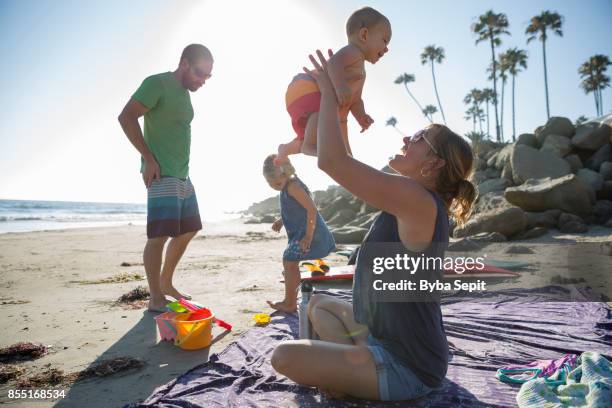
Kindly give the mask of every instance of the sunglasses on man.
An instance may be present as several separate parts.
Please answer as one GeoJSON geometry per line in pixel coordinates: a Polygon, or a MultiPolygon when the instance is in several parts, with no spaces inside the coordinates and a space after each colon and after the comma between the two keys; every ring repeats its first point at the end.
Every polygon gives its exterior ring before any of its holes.
{"type": "Polygon", "coordinates": [[[196,67],[191,67],[192,72],[199,78],[203,80],[207,80],[211,78],[212,74],[210,73],[208,73],[201,69],[196,67]]]}

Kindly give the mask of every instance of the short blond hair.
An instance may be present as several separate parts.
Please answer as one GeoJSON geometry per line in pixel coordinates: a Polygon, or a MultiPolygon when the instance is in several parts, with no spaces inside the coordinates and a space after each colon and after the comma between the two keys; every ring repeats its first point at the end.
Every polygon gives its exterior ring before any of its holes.
{"type": "Polygon", "coordinates": [[[370,29],[382,22],[384,22],[390,25],[389,19],[376,10],[370,7],[364,7],[353,12],[346,22],[346,32],[348,37],[359,31],[362,28],[366,28],[370,29]]]}
{"type": "Polygon", "coordinates": [[[277,166],[274,162],[277,156],[276,154],[269,154],[264,161],[263,170],[263,174],[266,180],[277,180],[283,176],[290,177],[296,174],[295,168],[292,165],[288,159],[286,163],[277,166]]]}

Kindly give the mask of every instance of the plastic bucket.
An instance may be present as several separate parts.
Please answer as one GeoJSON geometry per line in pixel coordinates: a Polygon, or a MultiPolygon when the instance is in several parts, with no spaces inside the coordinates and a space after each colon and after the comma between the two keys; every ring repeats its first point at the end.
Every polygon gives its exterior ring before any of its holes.
{"type": "Polygon", "coordinates": [[[203,309],[195,313],[188,313],[180,314],[174,317],[174,321],[176,329],[176,333],[175,344],[181,348],[187,350],[194,350],[209,347],[212,341],[212,324],[214,320],[214,315],[209,309],[203,309]]]}

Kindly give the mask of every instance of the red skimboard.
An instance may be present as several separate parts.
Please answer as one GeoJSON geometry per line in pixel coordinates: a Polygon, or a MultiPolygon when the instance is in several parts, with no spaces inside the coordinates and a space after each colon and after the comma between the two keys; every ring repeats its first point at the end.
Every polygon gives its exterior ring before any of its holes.
{"type": "MultiPolygon", "coordinates": [[[[458,273],[453,270],[445,269],[443,279],[455,279],[459,278],[466,279],[498,279],[518,277],[519,273],[491,265],[485,264],[483,269],[475,269],[467,270],[462,273],[458,273]]],[[[304,281],[318,282],[323,281],[339,281],[352,280],[354,275],[354,265],[346,265],[342,266],[335,266],[331,267],[329,272],[324,275],[311,276],[310,270],[301,272],[301,279],[304,281]]]]}

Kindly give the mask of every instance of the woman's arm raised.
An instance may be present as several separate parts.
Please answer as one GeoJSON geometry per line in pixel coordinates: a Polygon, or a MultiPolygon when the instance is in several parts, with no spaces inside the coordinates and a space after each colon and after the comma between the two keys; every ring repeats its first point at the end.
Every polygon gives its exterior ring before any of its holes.
{"type": "Polygon", "coordinates": [[[430,215],[433,199],[421,185],[405,177],[388,174],[373,168],[355,159],[347,154],[341,135],[338,114],[338,106],[333,87],[327,73],[327,63],[321,52],[317,50],[320,65],[311,54],[309,57],[316,70],[311,72],[305,68],[317,81],[321,94],[321,103],[319,112],[317,134],[317,152],[319,168],[354,195],[377,208],[384,210],[400,218],[417,218],[423,215],[430,215]]]}

